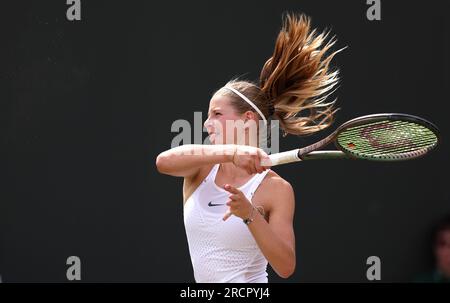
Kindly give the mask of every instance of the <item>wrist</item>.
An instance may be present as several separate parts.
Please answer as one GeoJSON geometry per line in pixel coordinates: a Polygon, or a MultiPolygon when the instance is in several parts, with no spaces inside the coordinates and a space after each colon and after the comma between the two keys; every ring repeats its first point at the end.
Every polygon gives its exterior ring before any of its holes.
{"type": "Polygon", "coordinates": [[[254,221],[255,217],[255,208],[252,204],[251,206],[251,210],[250,208],[249,215],[248,214],[247,218],[243,218],[243,222],[247,225],[248,225],[254,221]]]}
{"type": "Polygon", "coordinates": [[[236,154],[237,154],[237,145],[234,145],[234,143],[230,149],[229,162],[234,163],[236,154]]]}

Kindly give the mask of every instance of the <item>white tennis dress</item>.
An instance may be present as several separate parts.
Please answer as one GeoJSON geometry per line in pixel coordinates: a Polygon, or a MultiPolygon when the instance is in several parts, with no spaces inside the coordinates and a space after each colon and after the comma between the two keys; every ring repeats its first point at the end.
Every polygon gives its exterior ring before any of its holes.
{"type": "MultiPolygon", "coordinates": [[[[233,215],[224,222],[223,217],[228,210],[226,203],[231,194],[224,189],[216,185],[215,178],[220,164],[216,164],[194,192],[188,199],[184,206],[184,221],[191,259],[193,267],[195,280],[200,283],[208,282],[267,283],[267,262],[247,226],[243,223],[242,219],[233,215]]],[[[239,188],[245,195],[249,202],[261,182],[269,171],[269,169],[254,176],[245,184],[239,188]]]]}

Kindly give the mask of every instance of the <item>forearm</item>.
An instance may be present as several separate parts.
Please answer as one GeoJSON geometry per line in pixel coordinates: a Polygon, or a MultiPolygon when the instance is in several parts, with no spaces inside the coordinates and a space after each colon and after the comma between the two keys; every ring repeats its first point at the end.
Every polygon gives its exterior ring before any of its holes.
{"type": "Polygon", "coordinates": [[[263,254],[274,270],[280,277],[287,278],[292,274],[295,268],[296,259],[294,247],[292,247],[285,242],[278,236],[274,233],[269,224],[258,212],[253,221],[248,226],[249,229],[256,241],[263,254]]]}
{"type": "Polygon", "coordinates": [[[221,145],[212,145],[190,144],[188,145],[179,146],[166,151],[158,155],[156,162],[158,169],[161,173],[177,176],[185,176],[191,174],[201,167],[205,165],[220,163],[231,162],[233,161],[233,156],[236,150],[236,145],[231,144],[221,145]]]}

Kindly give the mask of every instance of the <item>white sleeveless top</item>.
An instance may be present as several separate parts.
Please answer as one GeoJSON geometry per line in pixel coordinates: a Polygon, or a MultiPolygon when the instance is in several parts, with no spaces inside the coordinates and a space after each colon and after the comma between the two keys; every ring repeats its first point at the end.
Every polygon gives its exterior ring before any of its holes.
{"type": "MultiPolygon", "coordinates": [[[[215,178],[220,164],[216,164],[194,192],[184,204],[184,221],[190,254],[194,272],[195,281],[199,283],[212,282],[224,283],[228,282],[245,283],[268,283],[266,268],[268,263],[248,228],[244,223],[242,219],[233,215],[223,222],[223,217],[228,210],[226,203],[231,193],[216,185],[215,178]]],[[[249,201],[261,182],[269,171],[269,169],[254,176],[246,183],[237,189],[242,191],[249,201]]]]}

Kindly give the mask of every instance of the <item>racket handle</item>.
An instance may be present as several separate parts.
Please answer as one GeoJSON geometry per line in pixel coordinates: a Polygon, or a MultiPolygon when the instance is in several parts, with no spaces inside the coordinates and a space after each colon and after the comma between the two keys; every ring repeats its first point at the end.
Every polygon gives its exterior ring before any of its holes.
{"type": "MultiPolygon", "coordinates": [[[[269,158],[271,162],[271,166],[272,166],[289,163],[294,162],[300,161],[302,160],[298,157],[298,153],[299,149],[295,149],[297,150],[293,150],[269,155],[269,158]]],[[[264,161],[260,164],[264,166],[264,161]]]]}

